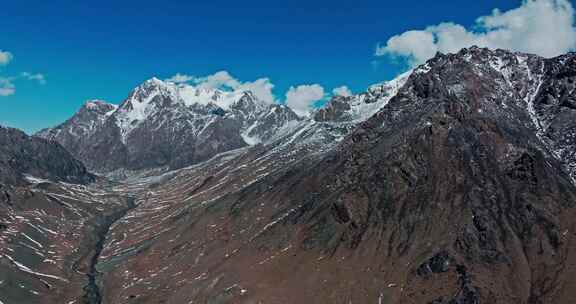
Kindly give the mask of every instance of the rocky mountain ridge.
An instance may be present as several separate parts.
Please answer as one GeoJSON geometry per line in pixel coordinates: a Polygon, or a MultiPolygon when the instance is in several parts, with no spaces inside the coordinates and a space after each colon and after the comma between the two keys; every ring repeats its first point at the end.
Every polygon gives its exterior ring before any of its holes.
{"type": "MultiPolygon", "coordinates": [[[[14,263],[2,266],[37,292],[27,295],[27,302],[59,303],[53,295],[59,292],[70,302],[83,294],[85,303],[421,303],[433,304],[524,303],[569,303],[576,295],[570,287],[576,283],[576,255],[575,110],[576,53],[548,59],[533,55],[472,47],[453,54],[440,54],[394,81],[374,86],[368,92],[348,97],[336,97],[308,119],[295,118],[286,110],[280,124],[256,145],[247,144],[267,116],[272,122],[279,108],[255,103],[250,93],[229,96],[198,93],[196,102],[187,105],[180,91],[158,86],[157,79],[137,90],[117,109],[96,104],[98,114],[108,125],[110,142],[134,143],[150,134],[178,134],[153,131],[164,122],[179,122],[180,107],[192,107],[200,129],[228,116],[242,144],[189,166],[154,176],[127,178],[121,184],[100,189],[40,184],[32,191],[36,196],[61,199],[60,208],[77,208],[69,217],[91,215],[79,223],[92,223],[87,218],[99,218],[109,209],[115,221],[83,227],[100,227],[99,242],[89,264],[81,258],[88,278],[84,292],[53,283],[60,280],[40,275],[57,289],[41,289],[37,274],[25,270],[40,269],[42,274],[65,279],[78,277],[78,268],[58,264],[60,271],[20,254],[6,253],[14,263]],[[84,205],[95,195],[98,201],[84,205]]],[[[18,240],[18,221],[29,218],[37,224],[29,210],[19,213],[8,207],[8,217],[0,213],[0,222],[10,223],[11,230],[0,230],[0,240],[18,240]]],[[[65,133],[79,129],[73,123],[59,127],[65,133]]],[[[18,299],[19,294],[1,284],[11,299],[18,299]]],[[[59,256],[77,257],[66,248],[58,250],[59,256]]],[[[21,253],[29,248],[4,241],[21,253]]],[[[80,247],[95,243],[74,239],[80,247]]],[[[61,226],[55,236],[73,228],[61,226]]],[[[39,244],[52,244],[53,236],[39,244]]],[[[34,208],[47,208],[43,202],[34,208]]]]}
{"type": "Polygon", "coordinates": [[[72,118],[58,127],[41,131],[36,136],[58,141],[96,172],[107,173],[118,170],[137,170],[163,167],[174,169],[201,162],[219,153],[235,149],[269,139],[286,124],[300,121],[299,117],[286,106],[275,104],[267,104],[257,99],[251,92],[237,91],[227,92],[216,89],[191,88],[153,78],[138,86],[119,107],[110,104],[89,102],[72,118]]]}
{"type": "Polygon", "coordinates": [[[334,97],[325,109],[319,109],[309,118],[299,117],[287,106],[280,104],[268,104],[260,100],[249,91],[228,91],[177,84],[153,78],[138,86],[121,105],[117,106],[100,101],[89,101],[70,119],[57,127],[40,131],[36,136],[58,141],[93,171],[104,174],[162,168],[166,170],[181,168],[204,161],[217,154],[246,146],[273,141],[282,134],[293,131],[303,124],[308,125],[318,122],[332,125],[336,128],[350,130],[353,126],[374,114],[394,95],[407,77],[408,73],[393,81],[373,86],[365,93],[348,97],[334,97]]]}
{"type": "Polygon", "coordinates": [[[0,126],[0,184],[11,185],[19,185],[26,184],[26,178],[31,177],[48,179],[56,181],[61,181],[75,183],[88,183],[94,181],[94,176],[88,172],[81,162],[77,160],[58,143],[39,138],[29,136],[19,130],[0,126]]]}

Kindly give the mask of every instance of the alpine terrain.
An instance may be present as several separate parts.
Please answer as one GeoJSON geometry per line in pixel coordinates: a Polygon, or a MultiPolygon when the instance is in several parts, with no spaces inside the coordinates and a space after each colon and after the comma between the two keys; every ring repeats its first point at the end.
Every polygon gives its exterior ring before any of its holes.
{"type": "Polygon", "coordinates": [[[333,97],[327,105],[306,116],[299,116],[288,106],[265,102],[249,91],[193,87],[153,78],[136,87],[119,106],[96,100],[87,102],[70,120],[30,137],[14,129],[0,128],[0,303],[400,303],[451,304],[508,303],[531,304],[574,303],[576,280],[576,53],[571,53],[548,59],[536,55],[471,47],[454,54],[440,54],[393,80],[374,85],[361,94],[333,97]]]}

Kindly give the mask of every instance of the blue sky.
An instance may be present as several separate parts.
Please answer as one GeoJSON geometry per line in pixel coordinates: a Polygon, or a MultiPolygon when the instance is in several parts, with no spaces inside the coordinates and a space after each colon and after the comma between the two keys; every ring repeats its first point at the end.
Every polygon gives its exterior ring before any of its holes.
{"type": "Polygon", "coordinates": [[[165,79],[177,73],[202,76],[225,70],[244,82],[267,76],[274,85],[274,95],[281,101],[290,87],[305,84],[319,84],[328,92],[339,86],[346,85],[354,92],[362,91],[371,84],[392,78],[407,67],[397,63],[398,58],[419,59],[415,54],[392,45],[382,50],[390,38],[412,29],[419,29],[449,21],[474,30],[477,17],[492,14],[495,7],[505,11],[521,6],[522,1],[433,1],[370,1],[363,0],[347,1],[214,1],[31,1],[21,0],[2,3],[0,13],[0,49],[13,55],[10,62],[0,67],[0,77],[11,77],[16,91],[8,96],[0,96],[0,123],[32,132],[60,123],[71,116],[85,100],[97,98],[120,103],[136,85],[153,76],[165,79]],[[22,76],[22,72],[41,73],[45,78],[45,83],[22,76]],[[397,54],[395,61],[391,56],[374,56],[379,43],[379,53],[397,54]]]}

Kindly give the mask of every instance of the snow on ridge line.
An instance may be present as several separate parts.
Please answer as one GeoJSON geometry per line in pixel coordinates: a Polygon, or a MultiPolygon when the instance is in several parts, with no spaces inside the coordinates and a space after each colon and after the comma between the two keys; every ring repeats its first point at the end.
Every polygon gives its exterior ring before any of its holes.
{"type": "Polygon", "coordinates": [[[98,99],[89,99],[91,100],[87,100],[84,104],[85,107],[89,109],[95,109],[100,107],[101,106],[107,106],[111,107],[115,109],[118,108],[118,105],[110,103],[104,100],[98,99]]]}
{"type": "Polygon", "coordinates": [[[227,110],[235,103],[239,101],[244,95],[249,94],[252,100],[260,104],[265,104],[265,102],[255,97],[253,93],[244,89],[226,90],[218,88],[210,88],[182,83],[176,83],[168,81],[163,81],[155,77],[147,80],[137,87],[131,95],[130,101],[135,101],[135,95],[141,94],[148,97],[144,103],[147,103],[159,94],[163,94],[173,98],[175,102],[180,103],[187,106],[191,106],[196,104],[205,105],[212,104],[227,110]]]}
{"type": "Polygon", "coordinates": [[[165,105],[157,102],[169,102],[180,108],[181,110],[194,112],[193,106],[203,106],[207,110],[211,107],[218,107],[228,111],[237,103],[247,95],[259,111],[269,105],[255,97],[253,93],[243,90],[237,90],[229,91],[199,87],[186,84],[178,84],[170,82],[166,82],[154,77],[146,81],[134,89],[130,95],[114,113],[116,123],[121,130],[123,140],[142,122],[152,116],[165,105]]]}
{"type": "MultiPolygon", "coordinates": [[[[101,120],[106,120],[111,117],[120,130],[122,143],[126,144],[128,136],[145,121],[160,111],[173,106],[173,112],[190,112],[193,120],[199,115],[204,116],[204,114],[198,114],[197,110],[203,113],[217,107],[227,111],[239,110],[241,116],[248,120],[248,124],[241,129],[241,136],[250,146],[261,142],[260,138],[249,133],[257,126],[257,122],[261,117],[260,112],[273,105],[259,99],[250,91],[246,91],[240,88],[231,90],[204,87],[200,85],[193,85],[160,80],[159,78],[153,77],[142,83],[133,90],[128,97],[120,106],[112,105],[111,109],[102,115],[101,120]],[[250,102],[241,108],[233,106],[246,98],[250,102]]],[[[352,103],[351,120],[357,121],[366,119],[382,108],[404,83],[412,71],[409,71],[392,80],[368,87],[369,94],[378,95],[388,92],[386,96],[378,98],[377,102],[373,103],[364,102],[365,94],[355,95],[352,103]]],[[[104,101],[95,99],[87,102],[86,107],[92,109],[97,109],[105,104],[110,105],[104,101]]]]}
{"type": "Polygon", "coordinates": [[[366,103],[366,93],[359,94],[353,96],[350,102],[349,118],[351,122],[360,122],[366,120],[375,114],[387,105],[390,100],[394,97],[407,81],[409,77],[414,71],[410,70],[399,75],[394,79],[373,85],[368,88],[368,94],[376,95],[378,99],[374,102],[366,103]]]}
{"type": "MultiPolygon", "coordinates": [[[[147,80],[135,89],[131,95],[130,101],[135,108],[134,101],[147,104],[155,97],[161,93],[168,97],[172,97],[175,102],[188,106],[197,105],[202,105],[206,106],[211,104],[219,107],[225,110],[230,110],[230,107],[242,99],[245,94],[249,94],[251,98],[257,106],[264,106],[268,104],[256,97],[252,92],[241,89],[231,90],[224,90],[216,88],[208,88],[182,83],[178,83],[161,80],[153,76],[151,79],[147,80]],[[144,101],[133,98],[134,93],[143,90],[152,90],[144,101]]],[[[391,80],[369,86],[367,90],[375,92],[386,90],[391,91],[387,94],[391,97],[394,96],[403,85],[414,70],[408,70],[391,80]]],[[[140,113],[134,118],[139,120],[144,119],[146,115],[142,115],[141,109],[139,109],[140,113]]]]}
{"type": "Polygon", "coordinates": [[[378,83],[371,85],[368,89],[369,91],[380,90],[384,88],[396,89],[397,90],[403,86],[411,74],[416,71],[423,72],[425,71],[425,66],[428,64],[426,64],[421,67],[415,69],[411,69],[405,72],[400,74],[394,78],[394,79],[378,83]]]}
{"type": "MultiPolygon", "coordinates": [[[[267,105],[265,102],[255,97],[253,93],[244,89],[226,90],[215,88],[209,88],[182,83],[177,83],[168,81],[164,81],[156,77],[152,77],[142,83],[134,89],[126,100],[119,106],[97,99],[86,101],[86,107],[90,109],[96,108],[101,104],[111,105],[113,109],[105,114],[105,116],[111,116],[117,114],[117,124],[127,131],[130,132],[130,125],[135,123],[135,121],[142,121],[155,112],[156,106],[151,104],[155,97],[160,96],[171,99],[175,103],[190,107],[194,105],[201,105],[206,106],[210,104],[221,108],[225,110],[230,110],[230,107],[239,101],[248,93],[257,106],[267,105]]],[[[382,87],[386,88],[396,89],[401,86],[407,77],[413,71],[411,70],[400,75],[395,79],[370,86],[367,90],[381,90],[382,87]]]]}

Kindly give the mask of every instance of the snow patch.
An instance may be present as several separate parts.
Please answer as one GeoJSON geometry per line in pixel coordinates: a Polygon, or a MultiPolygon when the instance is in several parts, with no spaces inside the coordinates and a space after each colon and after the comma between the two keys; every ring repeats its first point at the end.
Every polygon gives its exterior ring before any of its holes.
{"type": "Polygon", "coordinates": [[[39,276],[55,279],[60,280],[65,282],[69,282],[66,279],[53,275],[46,274],[37,272],[22,264],[13,259],[11,256],[4,254],[3,256],[10,260],[17,268],[24,272],[39,276]]]}
{"type": "Polygon", "coordinates": [[[30,183],[33,184],[50,183],[52,182],[49,180],[36,177],[33,176],[28,174],[24,174],[25,179],[30,183]]]}

